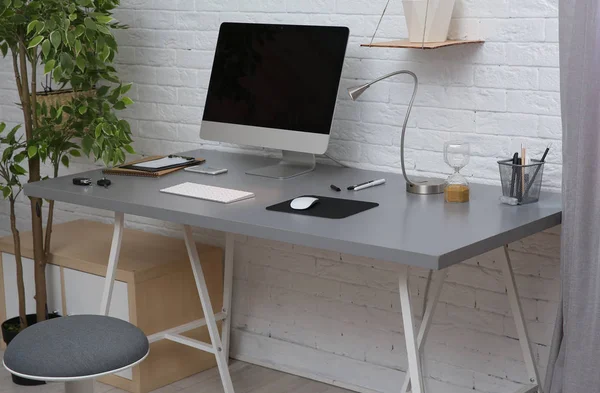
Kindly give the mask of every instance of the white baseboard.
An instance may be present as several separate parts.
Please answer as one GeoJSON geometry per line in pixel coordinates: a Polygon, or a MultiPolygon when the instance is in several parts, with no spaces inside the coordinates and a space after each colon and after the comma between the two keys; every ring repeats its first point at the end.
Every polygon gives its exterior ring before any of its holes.
{"type": "Polygon", "coordinates": [[[377,393],[398,391],[403,382],[405,373],[403,372],[344,357],[295,344],[233,328],[231,346],[231,357],[239,360],[296,375],[342,388],[362,393],[377,393]]]}

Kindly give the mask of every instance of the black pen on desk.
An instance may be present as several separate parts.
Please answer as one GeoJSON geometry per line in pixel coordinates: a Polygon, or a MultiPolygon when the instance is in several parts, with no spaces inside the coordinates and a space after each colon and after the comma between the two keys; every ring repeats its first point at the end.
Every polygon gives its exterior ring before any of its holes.
{"type": "Polygon", "coordinates": [[[517,171],[514,165],[518,165],[518,154],[519,153],[515,152],[512,159],[512,165],[513,163],[512,170],[511,185],[510,192],[510,196],[514,198],[515,184],[517,175],[517,171]]]}
{"type": "Polygon", "coordinates": [[[329,187],[333,190],[337,192],[341,192],[341,188],[337,187],[337,186],[332,184],[332,185],[329,187]]]}

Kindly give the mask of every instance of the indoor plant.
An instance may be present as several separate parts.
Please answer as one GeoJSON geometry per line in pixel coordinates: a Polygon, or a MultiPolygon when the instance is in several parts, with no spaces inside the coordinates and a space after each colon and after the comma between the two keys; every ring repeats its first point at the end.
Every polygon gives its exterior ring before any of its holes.
{"type": "Polygon", "coordinates": [[[455,0],[403,0],[403,6],[409,34],[409,41],[414,42],[443,42],[447,40],[451,20],[455,4],[455,0]]]}
{"type": "MultiPolygon", "coordinates": [[[[0,123],[0,147],[3,151],[0,160],[0,191],[10,204],[11,225],[17,262],[19,297],[19,329],[26,327],[19,231],[16,226],[15,204],[22,189],[23,176],[27,176],[28,183],[42,180],[42,164],[49,164],[51,177],[57,177],[60,165],[69,166],[69,157],[78,157],[83,153],[96,159],[102,159],[107,165],[124,162],[126,152],[133,153],[130,127],[126,121],[118,118],[116,112],[131,104],[132,100],[125,95],[132,85],[122,85],[112,64],[118,47],[111,30],[123,28],[111,15],[111,11],[119,4],[119,0],[0,0],[0,51],[5,58],[10,56],[23,116],[23,127],[18,126],[8,130],[5,124],[0,123]],[[38,69],[51,78],[59,86],[70,85],[70,89],[58,99],[47,99],[48,94],[38,94],[38,69]]],[[[33,240],[34,244],[36,320],[41,321],[47,318],[45,269],[50,249],[54,206],[52,200],[48,204],[45,233],[43,227],[42,199],[29,197],[33,240]]]]}

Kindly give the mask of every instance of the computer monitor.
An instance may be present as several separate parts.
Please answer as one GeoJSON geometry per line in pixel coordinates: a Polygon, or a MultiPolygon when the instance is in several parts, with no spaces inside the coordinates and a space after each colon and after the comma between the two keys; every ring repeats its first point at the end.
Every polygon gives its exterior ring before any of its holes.
{"type": "Polygon", "coordinates": [[[315,166],[315,154],[322,154],[327,150],[349,34],[348,27],[307,26],[239,23],[223,23],[220,28],[201,129],[202,139],[283,150],[283,160],[279,165],[248,171],[249,174],[280,178],[292,177],[312,170],[315,166]]]}

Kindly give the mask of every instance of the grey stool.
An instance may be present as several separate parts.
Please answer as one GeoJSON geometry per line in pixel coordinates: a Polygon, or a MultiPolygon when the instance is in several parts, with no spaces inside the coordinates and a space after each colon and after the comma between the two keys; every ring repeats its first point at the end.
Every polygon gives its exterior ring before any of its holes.
{"type": "Polygon", "coordinates": [[[34,380],[53,382],[65,382],[66,393],[92,393],[95,378],[121,371],[136,365],[145,359],[149,352],[149,341],[140,329],[125,321],[110,317],[95,315],[79,315],[48,320],[31,326],[19,333],[6,349],[3,362],[6,369],[14,375],[34,380]]]}

